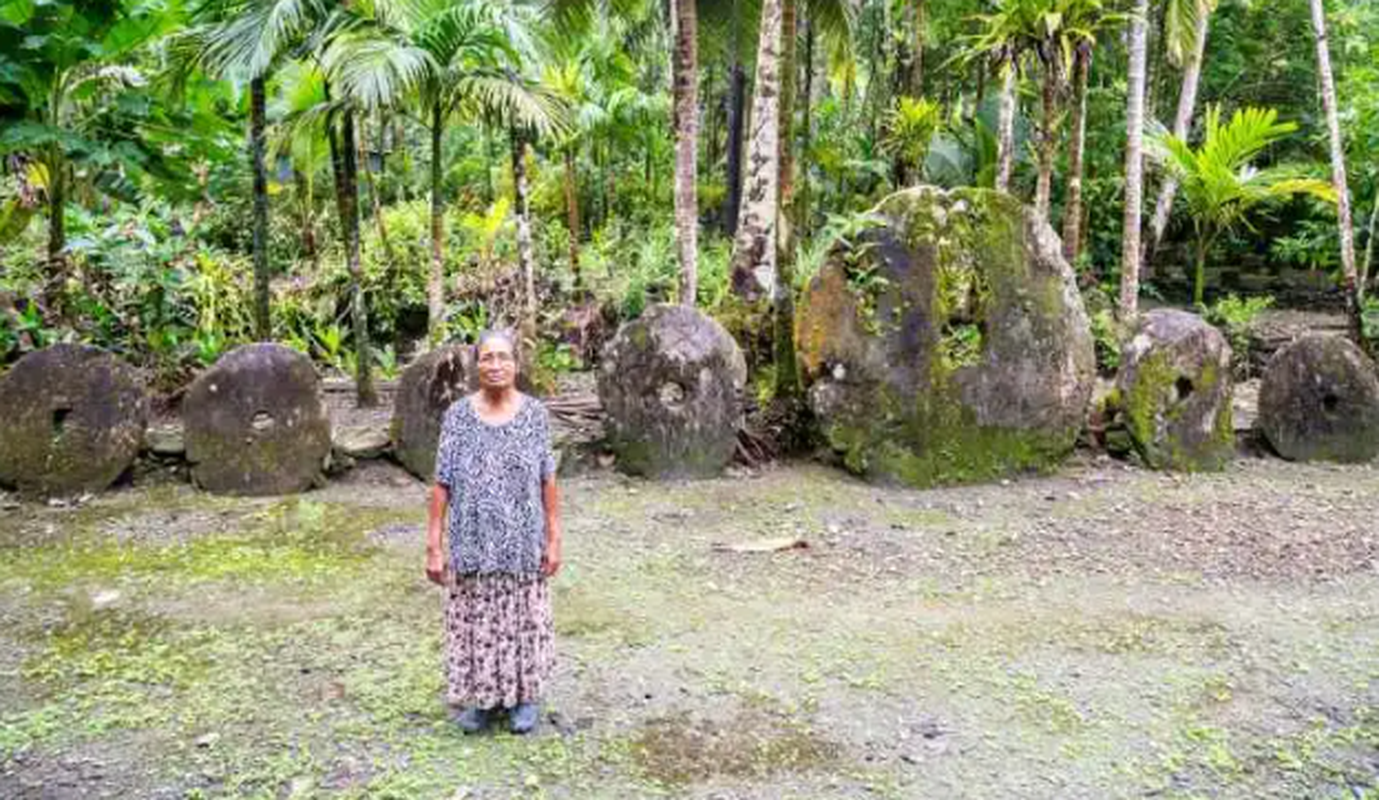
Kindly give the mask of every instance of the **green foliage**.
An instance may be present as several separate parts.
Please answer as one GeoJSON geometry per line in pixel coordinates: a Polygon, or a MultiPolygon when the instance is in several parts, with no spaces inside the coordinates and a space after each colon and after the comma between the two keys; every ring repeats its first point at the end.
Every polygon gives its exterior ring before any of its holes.
{"type": "Polygon", "coordinates": [[[1233,370],[1239,379],[1249,378],[1250,366],[1250,333],[1255,320],[1265,311],[1273,306],[1275,301],[1272,296],[1242,298],[1234,294],[1229,294],[1204,310],[1204,319],[1221,330],[1226,337],[1233,350],[1233,370]]]}
{"type": "Polygon", "coordinates": [[[1330,183],[1304,176],[1301,168],[1284,166],[1260,169],[1252,162],[1267,148],[1295,131],[1297,125],[1277,122],[1278,112],[1273,109],[1247,108],[1237,110],[1228,121],[1223,121],[1220,106],[1210,106],[1206,111],[1203,140],[1197,148],[1161,128],[1148,137],[1147,153],[1180,181],[1180,193],[1192,218],[1196,241],[1194,302],[1203,302],[1205,263],[1212,246],[1221,234],[1241,226],[1248,227],[1250,214],[1260,205],[1299,194],[1307,194],[1334,204],[1336,194],[1330,183]]]}
{"type": "Polygon", "coordinates": [[[942,122],[942,109],[939,104],[928,99],[903,96],[896,99],[896,103],[887,115],[885,136],[882,143],[882,150],[912,169],[923,168],[929,149],[931,140],[940,129],[942,122]]]}
{"type": "Polygon", "coordinates": [[[1091,314],[1090,320],[1098,370],[1103,375],[1113,374],[1121,365],[1121,342],[1120,327],[1111,308],[1103,308],[1091,314]]]}

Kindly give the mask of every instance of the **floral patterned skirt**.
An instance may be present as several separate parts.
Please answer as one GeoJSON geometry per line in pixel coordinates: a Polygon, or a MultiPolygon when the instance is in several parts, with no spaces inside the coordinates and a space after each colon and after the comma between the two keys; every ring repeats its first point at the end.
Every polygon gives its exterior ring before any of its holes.
{"type": "Polygon", "coordinates": [[[500,574],[458,576],[449,587],[444,616],[444,653],[447,682],[446,702],[456,707],[511,708],[522,702],[539,702],[554,662],[554,631],[549,592],[545,578],[500,574]]]}

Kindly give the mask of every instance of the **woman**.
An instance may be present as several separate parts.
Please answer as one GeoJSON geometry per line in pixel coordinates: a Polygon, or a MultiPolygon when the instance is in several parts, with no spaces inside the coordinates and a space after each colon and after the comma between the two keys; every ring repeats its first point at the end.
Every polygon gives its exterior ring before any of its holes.
{"type": "Polygon", "coordinates": [[[553,626],[547,582],[561,567],[561,527],[547,412],[540,402],[516,390],[517,361],[513,339],[508,333],[485,332],[477,345],[480,391],[453,404],[445,413],[439,442],[428,529],[426,575],[449,591],[445,614],[445,656],[448,704],[461,709],[455,720],[467,734],[485,730],[495,714],[506,711],[511,731],[522,735],[535,728],[543,688],[553,664],[553,626]],[[448,561],[442,546],[443,520],[447,534],[448,561]]]}

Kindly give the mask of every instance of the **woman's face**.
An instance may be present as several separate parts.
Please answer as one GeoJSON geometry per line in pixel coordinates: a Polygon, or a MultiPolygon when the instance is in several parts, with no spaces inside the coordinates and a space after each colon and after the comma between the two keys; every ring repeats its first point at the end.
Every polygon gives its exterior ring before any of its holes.
{"type": "Polygon", "coordinates": [[[492,337],[479,346],[477,354],[480,384],[483,388],[492,389],[506,388],[514,384],[517,371],[517,363],[512,343],[501,337],[492,337]]]}

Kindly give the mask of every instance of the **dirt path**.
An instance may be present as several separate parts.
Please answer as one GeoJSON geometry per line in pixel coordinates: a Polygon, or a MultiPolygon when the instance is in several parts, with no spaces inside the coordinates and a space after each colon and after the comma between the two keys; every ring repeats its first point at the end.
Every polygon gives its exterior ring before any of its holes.
{"type": "Polygon", "coordinates": [[[438,701],[438,596],[420,577],[423,486],[383,463],[366,464],[323,491],[285,502],[215,499],[178,487],[123,491],[77,509],[22,507],[0,515],[0,797],[570,797],[820,798],[1376,797],[1379,788],[1379,473],[1368,467],[1317,467],[1247,459],[1222,475],[1167,477],[1100,461],[1075,463],[1055,477],[923,492],[873,488],[817,466],[791,466],[707,483],[661,486],[598,475],[568,483],[567,568],[555,585],[561,662],[540,736],[462,738],[447,724],[438,701]],[[723,553],[713,545],[799,536],[810,546],[771,554],[723,553]]]}

